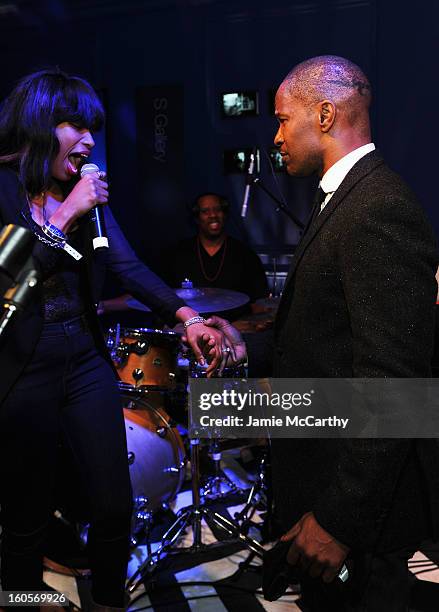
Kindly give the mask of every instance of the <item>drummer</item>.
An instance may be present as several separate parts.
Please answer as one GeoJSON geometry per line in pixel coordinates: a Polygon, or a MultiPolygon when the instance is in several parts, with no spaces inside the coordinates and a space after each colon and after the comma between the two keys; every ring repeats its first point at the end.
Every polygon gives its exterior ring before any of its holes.
{"type": "MultiPolygon", "coordinates": [[[[179,288],[188,278],[196,288],[212,287],[237,291],[248,295],[250,303],[221,314],[231,321],[235,321],[251,313],[255,314],[261,311],[261,307],[255,303],[257,299],[267,297],[269,292],[267,281],[262,263],[257,254],[246,244],[228,234],[225,227],[230,205],[224,197],[218,194],[208,192],[200,195],[194,200],[191,210],[198,230],[196,235],[181,242],[169,251],[168,263],[162,275],[170,286],[179,288]]],[[[100,303],[100,313],[124,309],[127,295],[100,303]]]]}
{"type": "Polygon", "coordinates": [[[200,195],[193,201],[192,212],[198,230],[196,235],[179,243],[171,253],[170,263],[167,280],[173,287],[179,287],[186,278],[190,279],[195,287],[212,287],[233,290],[247,294],[250,299],[248,305],[227,312],[227,318],[233,321],[258,310],[255,300],[268,296],[268,286],[262,263],[257,254],[247,245],[226,233],[226,222],[230,207],[228,200],[219,194],[207,192],[200,195]]]}

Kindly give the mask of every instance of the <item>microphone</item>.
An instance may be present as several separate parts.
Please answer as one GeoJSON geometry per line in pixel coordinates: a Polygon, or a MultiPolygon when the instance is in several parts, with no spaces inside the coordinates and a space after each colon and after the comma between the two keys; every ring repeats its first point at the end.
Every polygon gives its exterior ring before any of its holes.
{"type": "MultiPolygon", "coordinates": [[[[109,248],[109,243],[107,235],[103,210],[100,206],[95,206],[89,211],[88,215],[91,226],[92,234],[93,250],[99,250],[109,248]]],[[[99,168],[96,164],[88,163],[82,166],[80,173],[82,179],[86,174],[99,173],[99,168]]]]}
{"type": "Polygon", "coordinates": [[[253,176],[255,169],[256,149],[255,147],[250,155],[250,161],[248,170],[246,178],[246,184],[243,201],[241,212],[241,217],[244,218],[246,217],[248,205],[250,197],[250,193],[251,187],[253,183],[253,176]]]}

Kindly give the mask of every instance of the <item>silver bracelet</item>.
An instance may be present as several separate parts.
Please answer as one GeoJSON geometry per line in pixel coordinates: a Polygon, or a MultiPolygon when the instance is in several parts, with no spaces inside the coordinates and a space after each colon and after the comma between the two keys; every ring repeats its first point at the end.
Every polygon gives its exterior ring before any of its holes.
{"type": "Polygon", "coordinates": [[[194,324],[201,323],[205,323],[205,318],[201,316],[198,315],[191,318],[184,322],[184,328],[186,328],[194,324]]]}
{"type": "Polygon", "coordinates": [[[41,228],[43,232],[51,238],[58,242],[67,242],[67,236],[58,228],[52,224],[48,221],[46,221],[41,228]]]}
{"type": "Polygon", "coordinates": [[[21,210],[21,214],[28,224],[37,239],[44,244],[52,248],[64,250],[65,252],[78,261],[82,259],[82,255],[78,251],[68,244],[66,240],[61,240],[61,234],[65,236],[63,232],[50,224],[48,224],[58,232],[57,239],[53,234],[57,232],[51,232],[47,227],[47,223],[40,227],[33,219],[29,209],[21,210]]]}
{"type": "Polygon", "coordinates": [[[59,235],[53,234],[52,234],[48,228],[44,225],[42,226],[41,227],[41,231],[51,240],[56,243],[61,244],[67,241],[65,238],[63,239],[58,236],[59,235]]]}
{"type": "Polygon", "coordinates": [[[70,245],[69,245],[67,241],[63,241],[57,240],[51,237],[50,234],[44,231],[44,226],[40,228],[45,235],[49,238],[49,240],[41,236],[36,232],[34,230],[34,234],[38,240],[47,245],[53,248],[63,250],[69,255],[78,261],[83,258],[81,253],[80,253],[70,245]]]}

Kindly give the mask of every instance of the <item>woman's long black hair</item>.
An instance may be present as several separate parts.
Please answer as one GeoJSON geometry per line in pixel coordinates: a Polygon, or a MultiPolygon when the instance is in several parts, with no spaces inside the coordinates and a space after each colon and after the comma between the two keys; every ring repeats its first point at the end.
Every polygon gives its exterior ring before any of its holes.
{"type": "Polygon", "coordinates": [[[23,78],[0,106],[0,163],[7,164],[15,168],[19,174],[20,179],[28,194],[34,196],[48,189],[51,181],[51,164],[59,149],[59,143],[55,133],[56,126],[63,122],[69,122],[82,128],[87,128],[92,131],[98,131],[102,127],[104,120],[104,110],[97,94],[88,82],[81,78],[69,75],[57,69],[52,69],[33,73],[23,78]]]}

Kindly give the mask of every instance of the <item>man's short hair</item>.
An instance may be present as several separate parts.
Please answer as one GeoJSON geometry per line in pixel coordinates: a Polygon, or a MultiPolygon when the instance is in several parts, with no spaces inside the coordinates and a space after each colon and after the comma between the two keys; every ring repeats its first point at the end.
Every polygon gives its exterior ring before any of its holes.
{"type": "Polygon", "coordinates": [[[199,202],[201,198],[208,196],[212,196],[217,198],[221,207],[222,211],[227,215],[230,208],[230,204],[225,196],[212,192],[205,192],[200,194],[194,199],[192,203],[191,210],[194,216],[198,218],[200,211],[200,207],[199,202]]]}

